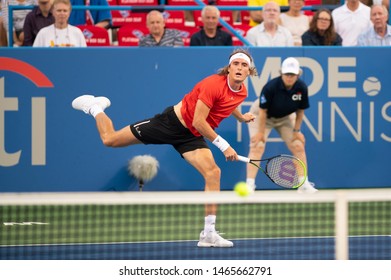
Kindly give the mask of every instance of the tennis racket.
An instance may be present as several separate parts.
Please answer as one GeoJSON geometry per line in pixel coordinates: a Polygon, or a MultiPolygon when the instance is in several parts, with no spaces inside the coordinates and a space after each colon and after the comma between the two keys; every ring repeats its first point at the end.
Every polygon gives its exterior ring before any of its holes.
{"type": "Polygon", "coordinates": [[[307,175],[307,171],[304,163],[299,159],[295,157],[290,155],[286,155],[282,154],[270,158],[259,160],[255,160],[242,156],[238,156],[239,160],[243,162],[249,163],[262,170],[265,175],[273,182],[278,185],[285,188],[291,189],[295,189],[301,186],[305,182],[307,175]],[[264,167],[261,167],[261,163],[264,163],[264,167]]]}

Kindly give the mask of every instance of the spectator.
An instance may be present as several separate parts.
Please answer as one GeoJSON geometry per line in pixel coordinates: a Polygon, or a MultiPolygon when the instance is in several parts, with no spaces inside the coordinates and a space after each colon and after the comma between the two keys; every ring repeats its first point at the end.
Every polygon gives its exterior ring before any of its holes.
{"type": "Polygon", "coordinates": [[[279,20],[280,12],[280,6],[275,2],[272,1],[265,4],[263,12],[264,17],[264,21],[260,24],[248,30],[246,38],[253,46],[294,46],[293,37],[288,29],[278,24],[279,20]]]}
{"type": "Polygon", "coordinates": [[[332,15],[335,26],[336,32],[342,37],[343,41],[343,46],[356,46],[358,36],[363,32],[369,29],[372,25],[370,18],[370,8],[364,4],[361,3],[360,0],[346,0],[345,4],[333,10],[332,15]]]}
{"type": "Polygon", "coordinates": [[[0,47],[1,47],[7,46],[8,42],[7,44],[7,36],[6,31],[4,27],[3,19],[4,18],[0,17],[0,47]]]}
{"type": "Polygon", "coordinates": [[[174,29],[165,29],[165,22],[162,13],[156,10],[152,10],[154,11],[149,12],[146,19],[147,23],[147,27],[150,33],[147,35],[141,38],[139,42],[139,46],[147,47],[168,46],[183,46],[184,44],[182,37],[179,31],[174,29]]]}
{"type": "MultiPolygon", "coordinates": [[[[72,10],[69,20],[69,24],[77,26],[78,25],[93,25],[101,27],[106,29],[110,28],[111,24],[112,18],[110,10],[106,10],[72,10]]],[[[71,0],[72,6],[78,5],[83,6],[109,6],[107,0],[71,0]]]]}
{"type": "Polygon", "coordinates": [[[342,46],[342,40],[341,36],[337,33],[335,31],[333,19],[330,10],[324,8],[316,11],[314,15],[310,24],[309,30],[305,32],[302,36],[302,46],[342,46]]]}
{"type": "Polygon", "coordinates": [[[281,25],[289,29],[293,37],[294,45],[297,46],[302,46],[302,41],[301,37],[303,33],[309,29],[309,24],[311,19],[312,18],[302,13],[302,9],[304,5],[304,0],[288,0],[289,5],[289,9],[286,13],[281,13],[280,17],[281,25]]]}
{"type": "Polygon", "coordinates": [[[54,23],[54,18],[52,14],[52,0],[38,0],[38,6],[33,9],[26,17],[23,28],[24,34],[24,41],[23,46],[32,46],[37,35],[39,30],[54,23]]]}
{"type": "Polygon", "coordinates": [[[387,24],[388,16],[388,11],[385,5],[373,5],[371,8],[371,12],[370,17],[373,24],[373,28],[371,28],[367,31],[361,34],[358,38],[358,46],[391,46],[391,26],[387,24]]]}
{"type": "Polygon", "coordinates": [[[39,31],[33,45],[35,47],[87,47],[86,43],[85,38],[83,34],[80,29],[72,25],[68,24],[68,20],[71,12],[72,6],[69,0],[54,0],[52,13],[55,19],[54,24],[43,28],[39,31]]]}
{"type": "MultiPolygon", "coordinates": [[[[263,11],[261,10],[251,10],[250,12],[249,10],[250,20],[249,25],[253,27],[263,22],[263,11]]],[[[248,0],[248,6],[253,7],[259,7],[263,6],[263,10],[265,4],[271,0],[248,0]]],[[[277,3],[281,6],[288,6],[288,0],[275,0],[273,1],[277,3]]]]}
{"type": "Polygon", "coordinates": [[[9,5],[16,6],[29,6],[36,5],[36,0],[2,0],[2,6],[1,4],[3,22],[4,28],[7,35],[8,42],[11,33],[13,37],[12,36],[14,46],[23,46],[24,36],[23,27],[25,19],[27,14],[32,11],[28,9],[24,10],[17,10],[13,11],[13,31],[10,33],[8,29],[9,25],[8,19],[9,11],[9,5]]]}
{"type": "Polygon", "coordinates": [[[201,12],[201,16],[203,24],[203,28],[199,31],[193,34],[190,41],[190,46],[233,46],[232,40],[232,36],[228,33],[220,29],[219,22],[220,12],[216,6],[206,5],[208,6],[204,6],[201,12]]]}

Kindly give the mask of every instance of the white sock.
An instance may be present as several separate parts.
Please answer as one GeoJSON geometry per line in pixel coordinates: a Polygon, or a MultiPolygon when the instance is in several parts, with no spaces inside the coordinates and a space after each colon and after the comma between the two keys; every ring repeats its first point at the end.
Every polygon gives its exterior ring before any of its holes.
{"type": "Polygon", "coordinates": [[[253,178],[247,178],[246,181],[247,186],[251,187],[252,189],[255,185],[255,179],[253,178]]]}
{"type": "Polygon", "coordinates": [[[97,104],[93,104],[95,105],[92,105],[89,111],[90,114],[95,118],[97,114],[102,113],[103,111],[101,107],[97,104]]]}
{"type": "Polygon", "coordinates": [[[205,217],[205,220],[204,231],[207,232],[215,231],[216,215],[209,215],[205,217]]]}

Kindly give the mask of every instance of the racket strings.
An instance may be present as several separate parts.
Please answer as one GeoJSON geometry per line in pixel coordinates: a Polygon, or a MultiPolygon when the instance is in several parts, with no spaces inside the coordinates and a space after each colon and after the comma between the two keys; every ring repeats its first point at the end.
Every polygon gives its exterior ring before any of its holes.
{"type": "Polygon", "coordinates": [[[303,182],[303,174],[305,174],[305,168],[301,162],[297,159],[293,157],[284,157],[280,156],[270,159],[266,166],[266,171],[270,178],[277,184],[284,187],[289,188],[295,188],[300,186],[303,182]]]}

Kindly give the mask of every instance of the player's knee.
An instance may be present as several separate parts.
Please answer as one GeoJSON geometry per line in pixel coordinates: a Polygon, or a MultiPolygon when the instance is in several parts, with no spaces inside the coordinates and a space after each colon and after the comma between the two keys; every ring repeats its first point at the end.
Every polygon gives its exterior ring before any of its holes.
{"type": "Polygon", "coordinates": [[[207,180],[220,180],[221,174],[221,170],[215,163],[215,165],[208,169],[206,174],[207,180]]]}
{"type": "Polygon", "coordinates": [[[305,142],[300,139],[301,140],[297,139],[293,141],[292,141],[289,146],[290,146],[290,150],[292,151],[299,152],[303,151],[304,149],[305,142]]]}
{"type": "Polygon", "coordinates": [[[250,154],[254,156],[258,156],[263,154],[265,149],[265,144],[263,142],[259,142],[259,144],[258,145],[254,145],[250,147],[250,154]]]}

